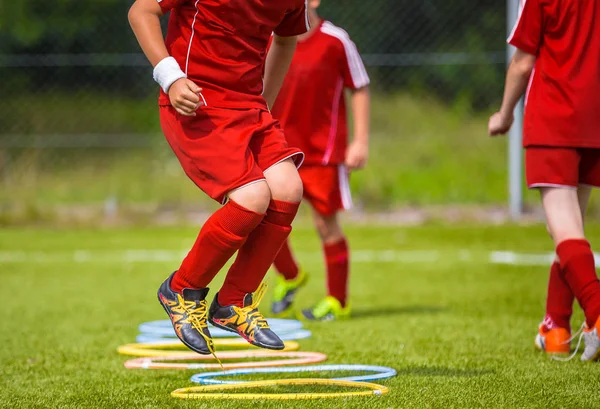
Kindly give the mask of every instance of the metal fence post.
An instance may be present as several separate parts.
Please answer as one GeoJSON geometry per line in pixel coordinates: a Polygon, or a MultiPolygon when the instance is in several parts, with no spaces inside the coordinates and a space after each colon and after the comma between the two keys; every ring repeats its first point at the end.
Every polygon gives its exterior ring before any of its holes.
{"type": "MultiPolygon", "coordinates": [[[[515,109],[514,115],[515,120],[509,134],[508,152],[509,196],[509,211],[511,219],[516,221],[521,218],[523,210],[523,195],[522,178],[523,172],[522,147],[523,119],[524,105],[522,99],[515,109]]],[[[507,0],[507,32],[509,36],[518,17],[520,5],[520,0],[507,0]]],[[[514,51],[514,47],[507,45],[507,65],[510,64],[514,51]]]]}

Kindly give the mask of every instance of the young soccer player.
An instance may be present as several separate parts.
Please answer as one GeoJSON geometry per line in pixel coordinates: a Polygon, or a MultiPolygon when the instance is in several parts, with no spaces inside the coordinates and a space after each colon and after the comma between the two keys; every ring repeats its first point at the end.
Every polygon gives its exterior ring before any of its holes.
{"type": "Polygon", "coordinates": [[[506,133],[512,125],[514,107],[527,88],[524,128],[524,139],[527,185],[540,191],[549,231],[556,246],[556,260],[551,269],[548,290],[546,316],[539,329],[535,345],[549,353],[568,353],[570,349],[570,322],[573,300],[577,299],[585,313],[586,325],[582,335],[585,342],[585,349],[581,359],[585,361],[597,360],[600,355],[600,283],[596,274],[594,256],[584,233],[584,215],[592,187],[600,187],[600,23],[597,18],[600,13],[600,0],[525,0],[520,15],[508,42],[517,48],[508,70],[502,108],[489,120],[489,134],[494,135],[506,133]]]}
{"type": "MultiPolygon", "coordinates": [[[[302,311],[304,318],[312,320],[328,320],[348,317],[351,311],[348,302],[349,249],[337,216],[339,211],[350,208],[352,204],[348,182],[348,172],[365,167],[368,154],[369,122],[369,78],[356,47],[345,31],[329,22],[321,19],[317,13],[321,0],[308,0],[311,30],[299,37],[298,47],[281,91],[273,108],[273,115],[280,120],[289,144],[302,150],[307,155],[300,175],[304,184],[304,197],[312,206],[316,227],[322,242],[326,263],[328,295],[313,308],[302,311]],[[344,89],[351,89],[351,103],[354,120],[354,140],[347,146],[347,125],[344,89]]],[[[307,274],[296,264],[287,240],[275,260],[275,267],[279,274],[271,310],[277,315],[288,315],[291,311],[295,292],[306,282],[307,274]]]]}
{"type": "Polygon", "coordinates": [[[188,176],[204,192],[223,205],[203,226],[194,245],[180,267],[158,289],[158,298],[171,319],[177,336],[191,349],[204,355],[215,351],[207,326],[207,319],[215,326],[238,333],[252,344],[269,349],[283,349],[285,344],[270,328],[257,308],[265,289],[260,283],[288,235],[302,197],[302,184],[296,169],[304,157],[299,149],[288,147],[281,129],[269,113],[293,56],[297,36],[310,28],[304,0],[136,0],[129,13],[129,20],[142,49],[154,67],[154,77],[161,87],[159,100],[161,125],[166,138],[188,176]],[[210,282],[237,250],[237,256],[209,310],[206,299],[210,282]],[[159,17],[171,11],[166,42],[162,36],[159,17]],[[266,50],[273,32],[274,36],[268,56],[266,50]]]}

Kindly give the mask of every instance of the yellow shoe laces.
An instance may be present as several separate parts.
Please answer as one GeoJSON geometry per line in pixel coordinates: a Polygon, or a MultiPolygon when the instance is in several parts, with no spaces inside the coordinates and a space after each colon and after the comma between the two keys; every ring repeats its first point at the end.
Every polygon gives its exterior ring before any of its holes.
{"type": "Polygon", "coordinates": [[[179,294],[176,293],[180,308],[187,314],[187,320],[200,334],[205,340],[209,350],[221,367],[221,369],[224,369],[222,363],[216,354],[213,341],[211,338],[204,333],[203,329],[208,328],[207,321],[207,304],[205,300],[202,301],[197,304],[195,301],[187,301],[179,294]]]}
{"type": "Polygon", "coordinates": [[[254,294],[253,297],[253,302],[249,305],[245,307],[241,308],[236,306],[233,307],[234,311],[242,318],[243,321],[251,320],[247,331],[253,332],[256,326],[262,329],[268,329],[269,325],[263,315],[258,311],[258,307],[263,298],[266,293],[268,287],[266,283],[262,283],[254,294]]]}

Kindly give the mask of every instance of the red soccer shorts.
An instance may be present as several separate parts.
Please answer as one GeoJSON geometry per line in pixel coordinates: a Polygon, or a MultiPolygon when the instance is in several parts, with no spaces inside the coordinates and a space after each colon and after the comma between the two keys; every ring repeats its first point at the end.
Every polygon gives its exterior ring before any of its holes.
{"type": "Polygon", "coordinates": [[[352,202],[349,185],[348,174],[344,165],[319,166],[321,165],[310,166],[306,165],[298,170],[304,186],[304,197],[318,213],[324,216],[331,216],[341,210],[349,210],[352,206],[352,202]]]}
{"type": "Polygon", "coordinates": [[[208,107],[203,107],[196,112],[196,116],[190,117],[179,115],[172,106],[160,106],[160,121],[165,136],[189,178],[210,197],[221,203],[225,202],[227,194],[233,190],[264,179],[264,172],[274,165],[288,158],[293,158],[298,167],[302,162],[303,154],[300,150],[288,147],[283,133],[278,124],[267,110],[256,109],[238,110],[208,107]]]}
{"type": "Polygon", "coordinates": [[[529,188],[560,186],[571,187],[577,187],[581,184],[600,188],[600,149],[551,147],[539,146],[526,147],[525,154],[527,184],[529,188]]]}

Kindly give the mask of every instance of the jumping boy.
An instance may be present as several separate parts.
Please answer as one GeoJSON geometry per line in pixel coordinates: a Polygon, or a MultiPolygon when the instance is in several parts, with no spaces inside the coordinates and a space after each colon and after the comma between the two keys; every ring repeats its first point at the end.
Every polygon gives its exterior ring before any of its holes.
{"type": "Polygon", "coordinates": [[[568,353],[570,349],[570,322],[573,300],[577,299],[585,313],[586,325],[583,334],[585,349],[581,359],[585,361],[597,360],[600,355],[600,283],[596,274],[593,252],[584,235],[584,216],[592,187],[600,187],[600,23],[597,18],[600,14],[600,0],[525,0],[518,21],[508,41],[517,48],[508,70],[502,108],[489,120],[489,135],[505,134],[512,125],[514,107],[527,88],[524,128],[524,141],[527,183],[529,188],[539,189],[549,231],[556,247],[556,261],[551,267],[545,318],[539,329],[535,345],[548,353],[568,353]]]}
{"type": "MultiPolygon", "coordinates": [[[[315,224],[322,242],[325,257],[328,288],[328,296],[312,308],[301,311],[304,318],[312,320],[327,320],[345,318],[351,313],[348,301],[349,252],[347,242],[337,217],[339,211],[349,209],[352,204],[348,182],[348,172],[365,167],[368,154],[369,124],[369,78],[356,47],[346,32],[327,21],[322,20],[316,12],[321,0],[308,0],[311,31],[300,36],[296,53],[272,112],[280,121],[289,144],[302,150],[307,155],[300,175],[304,184],[304,198],[312,205],[315,224]],[[344,89],[351,89],[351,103],[354,121],[354,140],[347,146],[347,122],[344,89]]],[[[296,292],[306,282],[307,276],[294,260],[287,240],[275,260],[274,265],[279,274],[271,310],[277,315],[289,315],[296,292]]]]}
{"type": "Polygon", "coordinates": [[[281,129],[269,113],[293,56],[297,36],[310,29],[304,0],[136,0],[129,13],[130,23],[143,51],[154,67],[154,78],[161,87],[159,100],[161,125],[166,138],[189,178],[210,197],[223,204],[204,224],[195,243],[179,268],[158,289],[158,298],[171,319],[177,336],[191,349],[204,355],[215,351],[206,322],[239,334],[252,344],[269,349],[283,349],[284,345],[257,309],[265,289],[260,283],[288,235],[302,197],[302,183],[297,171],[303,157],[300,150],[288,147],[281,129]],[[206,299],[210,282],[237,250],[237,256],[209,310],[206,299]],[[170,15],[167,37],[163,39],[159,18],[169,11],[170,15]],[[266,50],[273,32],[273,40],[268,56],[266,50]]]}

